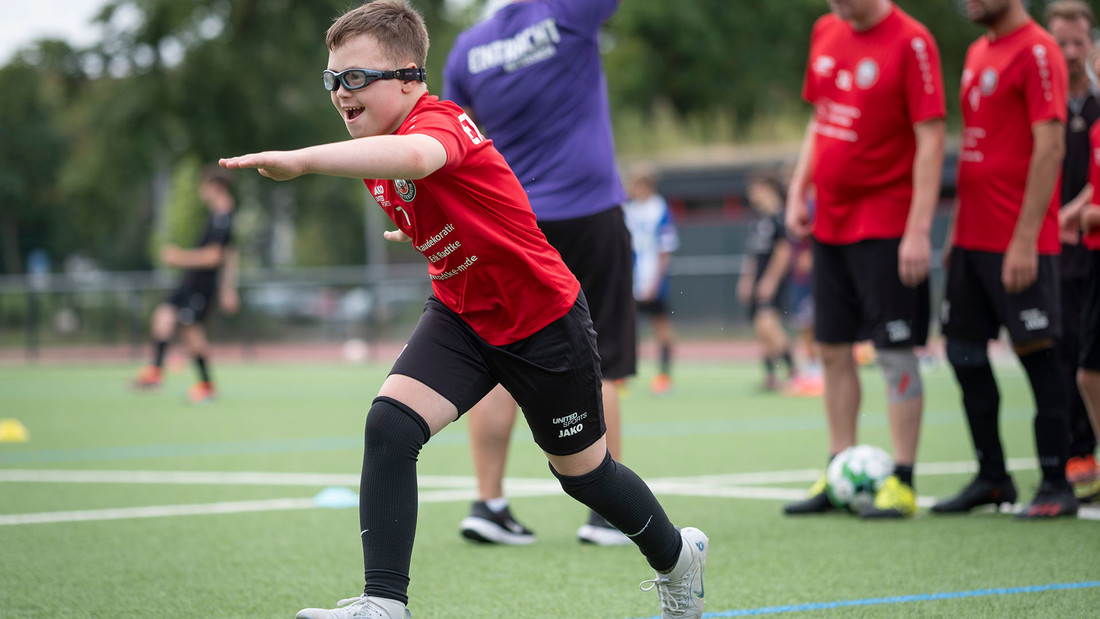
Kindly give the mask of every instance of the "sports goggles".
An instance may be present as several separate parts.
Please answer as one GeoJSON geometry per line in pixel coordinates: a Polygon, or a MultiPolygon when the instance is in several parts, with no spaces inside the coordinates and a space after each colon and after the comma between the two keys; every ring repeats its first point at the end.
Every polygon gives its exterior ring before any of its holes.
{"type": "Polygon", "coordinates": [[[323,80],[324,88],[329,91],[336,91],[341,83],[348,91],[361,89],[378,80],[393,79],[398,79],[406,81],[426,81],[426,70],[422,68],[408,68],[389,71],[383,71],[367,69],[352,68],[339,72],[328,70],[323,71],[323,80]]]}

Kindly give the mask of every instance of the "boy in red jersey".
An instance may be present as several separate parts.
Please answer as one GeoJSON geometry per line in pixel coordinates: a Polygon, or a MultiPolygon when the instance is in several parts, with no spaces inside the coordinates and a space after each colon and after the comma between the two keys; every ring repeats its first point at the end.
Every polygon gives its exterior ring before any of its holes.
{"type": "MultiPolygon", "coordinates": [[[[899,518],[916,512],[913,474],[923,408],[923,390],[915,347],[925,344],[930,318],[929,273],[931,221],[938,198],[943,157],[945,108],[938,48],[926,28],[887,0],[828,0],[832,11],[815,24],[802,96],[816,107],[789,187],[786,218],[788,231],[796,240],[812,232],[806,198],[812,184],[817,202],[813,232],[814,333],[822,359],[830,458],[856,443],[861,388],[852,343],[871,338],[886,380],[895,469],[861,516],[871,518],[899,518]]],[[[786,514],[809,514],[831,510],[822,475],[805,500],[785,505],[786,514]]]]}
{"type": "Polygon", "coordinates": [[[1056,40],[1030,18],[1021,0],[968,0],[968,18],[987,27],[987,33],[970,46],[965,62],[960,95],[964,125],[957,180],[957,200],[953,229],[948,238],[946,294],[940,314],[949,358],[959,386],[980,470],[976,478],[957,495],[934,504],[933,513],[966,512],[979,505],[1015,502],[1016,489],[1005,468],[998,424],[999,391],[987,354],[987,341],[996,338],[1002,325],[1008,329],[1015,351],[1028,376],[1037,409],[1034,428],[1043,480],[1032,503],[1016,515],[1020,518],[1043,518],[1076,514],[1078,503],[1065,477],[1069,430],[1067,395],[1059,374],[1054,345],[1060,334],[1059,279],[1058,178],[1063,159],[1068,70],[1056,40]]]}
{"type": "Polygon", "coordinates": [[[703,609],[703,572],[709,540],[696,528],[675,529],[642,479],[609,457],[604,435],[599,360],[587,305],[578,283],[540,231],[522,187],[501,156],[458,106],[428,94],[423,67],[429,40],[423,20],[404,0],[378,0],[347,12],[334,23],[325,37],[330,54],[323,81],[354,139],[292,151],[258,153],[221,161],[228,168],[254,168],[274,180],[287,180],[308,172],[363,179],[370,193],[399,229],[385,233],[388,240],[409,242],[428,259],[434,295],[367,414],[360,498],[360,520],[366,584],[363,596],[342,601],[335,610],[305,609],[297,617],[398,619],[409,615],[407,591],[417,511],[416,459],[423,445],[500,383],[515,397],[563,490],[629,535],[658,573],[643,589],[657,588],[664,617],[700,617],[703,609]]]}
{"type": "MultiPolygon", "coordinates": [[[[1082,242],[1089,251],[1089,258],[1083,306],[1081,310],[1081,349],[1078,363],[1077,380],[1078,387],[1085,404],[1094,433],[1100,436],[1100,201],[1093,192],[1093,202],[1080,213],[1080,227],[1083,234],[1082,242]]],[[[1093,145],[1089,171],[1090,183],[1095,187],[1100,187],[1100,123],[1095,123],[1090,133],[1090,140],[1093,145]]],[[[1078,497],[1085,501],[1093,501],[1100,497],[1100,480],[1095,480],[1076,488],[1078,497]]]]}

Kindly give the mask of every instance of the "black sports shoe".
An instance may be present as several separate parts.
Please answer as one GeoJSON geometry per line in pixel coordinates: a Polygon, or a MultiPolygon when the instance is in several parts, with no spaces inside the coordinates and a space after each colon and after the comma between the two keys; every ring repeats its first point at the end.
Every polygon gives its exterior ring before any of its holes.
{"type": "Polygon", "coordinates": [[[1043,481],[1040,486],[1033,501],[1014,516],[1018,519],[1044,519],[1062,516],[1074,516],[1078,510],[1078,501],[1068,483],[1058,484],[1047,481],[1043,481]]]}
{"type": "Polygon", "coordinates": [[[932,506],[931,511],[935,513],[965,513],[976,507],[989,504],[996,505],[1016,503],[1017,491],[1010,477],[1000,481],[990,481],[981,477],[976,477],[971,483],[964,488],[955,496],[939,501],[932,506]]]}
{"type": "Polygon", "coordinates": [[[463,537],[474,542],[493,544],[519,545],[532,544],[535,540],[534,533],[515,520],[507,506],[499,512],[492,511],[484,501],[477,501],[472,504],[469,516],[463,519],[460,525],[460,532],[463,537]]]}
{"type": "Polygon", "coordinates": [[[580,527],[577,533],[578,540],[583,543],[604,546],[629,545],[634,544],[632,540],[597,513],[590,511],[588,522],[580,527]]]}
{"type": "Polygon", "coordinates": [[[824,474],[809,490],[809,497],[806,499],[789,503],[783,506],[784,514],[791,515],[799,515],[821,513],[832,511],[836,508],[829,499],[826,492],[827,484],[824,474]]]}

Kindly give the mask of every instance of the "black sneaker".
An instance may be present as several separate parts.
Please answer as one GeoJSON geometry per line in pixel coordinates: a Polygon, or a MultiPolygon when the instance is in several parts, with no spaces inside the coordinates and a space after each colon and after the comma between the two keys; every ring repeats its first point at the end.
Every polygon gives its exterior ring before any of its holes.
{"type": "Polygon", "coordinates": [[[1014,516],[1018,519],[1044,519],[1062,516],[1072,516],[1077,513],[1079,503],[1068,483],[1058,484],[1043,480],[1032,502],[1014,516]]]}
{"type": "Polygon", "coordinates": [[[1017,491],[1010,477],[1000,481],[990,481],[981,477],[977,477],[955,496],[939,501],[932,506],[931,511],[935,513],[965,513],[976,507],[989,504],[996,505],[1016,503],[1017,491]]]}
{"type": "Polygon", "coordinates": [[[507,506],[499,512],[492,511],[484,501],[477,501],[472,504],[469,516],[463,519],[460,525],[460,532],[463,537],[474,542],[492,544],[521,545],[530,544],[535,541],[534,533],[515,520],[507,506]]]}
{"type": "Polygon", "coordinates": [[[604,546],[630,545],[634,542],[597,513],[590,511],[588,522],[579,528],[577,534],[578,540],[583,543],[604,546]]]}
{"type": "Polygon", "coordinates": [[[789,503],[783,506],[783,510],[784,514],[791,515],[798,515],[822,513],[833,511],[835,507],[828,497],[826,492],[827,484],[824,474],[810,489],[808,498],[803,500],[789,503]]]}

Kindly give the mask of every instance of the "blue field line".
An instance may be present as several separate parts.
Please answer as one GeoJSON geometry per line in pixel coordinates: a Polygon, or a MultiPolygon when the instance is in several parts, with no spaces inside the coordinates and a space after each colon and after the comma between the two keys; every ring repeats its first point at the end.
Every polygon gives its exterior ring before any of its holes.
{"type": "MultiPolygon", "coordinates": [[[[349,449],[361,451],[363,444],[362,434],[349,436],[276,439],[203,443],[193,443],[18,451],[0,454],[0,465],[12,465],[166,458],[308,452],[349,449]]],[[[823,429],[825,425],[824,415],[813,414],[794,417],[755,418],[686,422],[653,422],[624,424],[623,433],[625,437],[713,436],[720,434],[759,434],[789,431],[809,431],[823,429]]],[[[964,418],[960,411],[925,411],[922,424],[927,425],[941,425],[961,423],[964,418]]],[[[466,431],[447,431],[432,437],[429,445],[463,445],[469,443],[466,431]]],[[[860,422],[862,428],[884,427],[888,424],[884,412],[862,414],[860,422]]],[[[1034,411],[1021,408],[1007,408],[1001,412],[1001,421],[1032,419],[1034,411]]],[[[531,434],[525,426],[514,433],[516,440],[529,440],[531,434]]]]}
{"type": "MultiPolygon", "coordinates": [[[[983,589],[967,591],[909,595],[787,605],[703,613],[703,619],[710,619],[804,612],[842,608],[945,600],[1002,595],[1009,595],[1064,590],[1084,589],[1100,587],[1100,580],[1072,583],[1059,583],[1044,585],[983,589]]],[[[648,617],[643,619],[660,619],[660,617],[648,617]]]]}

